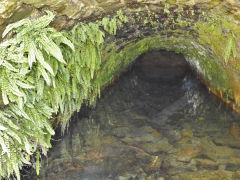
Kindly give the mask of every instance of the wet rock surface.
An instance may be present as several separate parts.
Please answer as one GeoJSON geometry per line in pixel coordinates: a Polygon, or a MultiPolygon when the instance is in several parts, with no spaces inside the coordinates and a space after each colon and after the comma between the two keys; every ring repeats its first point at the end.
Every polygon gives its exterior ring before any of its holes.
{"type": "Polygon", "coordinates": [[[0,11],[0,18],[4,20],[13,14],[15,10],[25,5],[29,5],[35,8],[48,8],[55,11],[60,15],[65,15],[70,18],[77,19],[83,19],[90,16],[97,16],[101,14],[108,13],[125,6],[133,7],[137,6],[141,6],[145,5],[155,9],[162,3],[165,3],[190,6],[196,6],[200,8],[206,7],[210,9],[221,5],[229,9],[234,14],[239,15],[238,11],[240,7],[238,0],[228,0],[224,1],[212,0],[194,0],[196,1],[188,0],[156,0],[152,1],[142,0],[135,1],[129,0],[89,0],[91,1],[83,0],[2,0],[0,3],[1,6],[0,11]]]}
{"type": "MultiPolygon", "coordinates": [[[[177,82],[173,83],[167,83],[167,81],[150,81],[139,77],[140,73],[138,68],[134,68],[120,78],[117,83],[105,91],[94,109],[90,111],[89,116],[76,120],[79,116],[73,117],[73,124],[69,130],[68,134],[59,141],[50,151],[47,158],[42,160],[42,163],[40,179],[46,179],[53,180],[62,179],[71,180],[75,179],[100,180],[112,179],[121,180],[135,179],[164,180],[190,180],[194,179],[198,180],[240,179],[240,147],[239,143],[240,133],[239,117],[214,96],[196,79],[192,75],[188,73],[177,82]]],[[[170,72],[174,72],[174,68],[168,66],[170,72]]],[[[172,64],[178,64],[174,60],[172,64]]],[[[29,179],[34,179],[32,175],[29,179]]]]}
{"type": "Polygon", "coordinates": [[[239,11],[240,7],[238,0],[228,0],[224,1],[214,0],[194,0],[196,1],[188,0],[157,0],[152,1],[140,0],[136,1],[128,0],[89,0],[91,1],[83,0],[2,0],[0,3],[0,34],[1,34],[6,25],[12,22],[14,16],[19,16],[13,22],[29,16],[38,16],[43,10],[48,9],[55,12],[57,16],[56,22],[52,25],[58,29],[67,28],[73,24],[73,20],[81,20],[94,19],[98,18],[107,14],[111,14],[115,11],[122,9],[129,11],[132,9],[146,7],[146,9],[153,11],[159,11],[159,7],[165,3],[173,5],[195,7],[199,9],[203,9],[210,10],[215,8],[218,9],[224,9],[239,19],[240,15],[239,11]],[[29,13],[24,15],[18,12],[19,9],[29,13]]]}

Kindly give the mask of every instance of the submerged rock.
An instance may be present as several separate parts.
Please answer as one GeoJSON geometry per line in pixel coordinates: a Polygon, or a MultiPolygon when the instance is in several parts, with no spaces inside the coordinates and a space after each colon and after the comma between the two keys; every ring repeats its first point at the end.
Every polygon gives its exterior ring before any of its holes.
{"type": "MultiPolygon", "coordinates": [[[[48,159],[42,163],[41,179],[88,179],[92,180],[99,179],[127,179],[172,179],[180,180],[195,179],[229,179],[234,177],[238,178],[238,171],[240,168],[240,149],[232,146],[239,141],[231,135],[231,129],[237,129],[238,125],[227,107],[223,106],[219,108],[219,103],[218,99],[212,98],[206,89],[201,87],[198,82],[193,80],[191,76],[180,82],[176,86],[146,81],[138,77],[134,69],[120,78],[118,83],[107,90],[102,98],[97,105],[90,113],[89,117],[78,120],[70,130],[71,134],[67,135],[49,154],[48,159]],[[196,115],[191,114],[193,107],[191,102],[187,101],[183,108],[178,108],[172,109],[170,103],[175,104],[176,99],[179,99],[185,91],[195,91],[200,94],[201,102],[196,110],[196,115]],[[154,117],[164,109],[168,108],[171,113],[161,126],[156,124],[154,117]],[[182,84],[189,80],[195,85],[188,88],[182,88],[182,84]],[[167,102],[165,102],[165,96],[169,97],[167,102]],[[200,120],[199,121],[199,117],[204,117],[200,120]]],[[[195,95],[195,93],[188,93],[188,99],[195,95]]]]}
{"type": "Polygon", "coordinates": [[[240,178],[240,173],[239,171],[235,172],[222,170],[215,170],[217,171],[211,170],[204,170],[200,171],[197,171],[185,173],[183,173],[180,175],[174,176],[170,179],[175,180],[209,180],[236,180],[240,178]]]}

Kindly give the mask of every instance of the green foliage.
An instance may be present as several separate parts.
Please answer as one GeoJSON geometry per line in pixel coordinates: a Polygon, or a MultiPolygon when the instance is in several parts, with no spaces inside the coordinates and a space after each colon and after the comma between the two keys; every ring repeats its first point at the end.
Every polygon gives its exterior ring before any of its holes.
{"type": "Polygon", "coordinates": [[[48,26],[54,19],[54,14],[47,10],[47,15],[41,17],[33,21],[27,19],[8,25],[3,34],[3,38],[12,31],[12,38],[5,41],[0,44],[0,91],[4,105],[0,109],[0,177],[10,178],[13,175],[20,179],[19,169],[25,164],[32,164],[29,157],[36,154],[36,161],[35,165],[37,173],[39,175],[40,161],[40,152],[46,155],[47,151],[51,146],[50,141],[54,131],[51,124],[51,120],[57,116],[62,124],[62,133],[67,126],[72,113],[77,110],[78,111],[83,103],[90,104],[94,104],[97,98],[100,94],[100,85],[95,79],[96,74],[99,73],[101,65],[101,49],[103,45],[106,31],[112,35],[116,34],[117,28],[122,26],[122,23],[127,22],[127,18],[120,12],[113,18],[105,18],[95,23],[86,24],[82,23],[77,24],[70,32],[59,32],[48,26]]]}
{"type": "Polygon", "coordinates": [[[39,175],[40,165],[40,153],[38,149],[37,148],[36,157],[36,171],[37,175],[39,175]]]}
{"type": "Polygon", "coordinates": [[[237,39],[239,39],[240,31],[238,26],[233,23],[230,23],[229,20],[218,16],[217,17],[213,17],[209,15],[204,15],[203,17],[205,21],[206,22],[201,22],[195,23],[195,29],[198,31],[199,35],[199,40],[201,44],[206,45],[211,45],[212,50],[215,54],[216,55],[227,64],[231,60],[237,58],[238,58],[239,55],[238,50],[237,39]]]}
{"type": "Polygon", "coordinates": [[[225,58],[224,56],[225,63],[228,63],[231,57],[231,54],[233,58],[236,58],[238,55],[236,47],[236,43],[235,41],[234,34],[232,33],[230,34],[229,35],[226,48],[225,51],[225,58]]]}
{"type": "Polygon", "coordinates": [[[170,5],[166,3],[164,9],[164,13],[166,14],[170,14],[170,13],[169,9],[170,5]]]}

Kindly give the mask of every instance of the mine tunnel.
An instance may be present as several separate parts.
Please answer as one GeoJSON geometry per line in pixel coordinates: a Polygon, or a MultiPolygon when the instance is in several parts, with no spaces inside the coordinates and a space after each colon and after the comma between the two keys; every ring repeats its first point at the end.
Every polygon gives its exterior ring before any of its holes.
{"type": "Polygon", "coordinates": [[[80,0],[5,0],[0,2],[0,178],[5,179],[49,179],[130,180],[177,180],[240,179],[240,127],[239,123],[240,103],[240,5],[238,0],[152,0],[96,0],[92,1],[80,0]]]}

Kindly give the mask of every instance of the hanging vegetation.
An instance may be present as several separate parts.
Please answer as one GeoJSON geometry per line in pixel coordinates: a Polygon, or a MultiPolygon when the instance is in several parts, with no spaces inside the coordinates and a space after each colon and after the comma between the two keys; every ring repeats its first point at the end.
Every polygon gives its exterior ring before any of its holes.
{"type": "Polygon", "coordinates": [[[127,18],[123,16],[121,10],[114,18],[105,18],[95,23],[86,24],[82,23],[77,24],[70,32],[58,32],[48,25],[54,20],[53,12],[47,11],[47,15],[41,17],[33,21],[27,19],[8,25],[3,33],[3,38],[8,34],[13,36],[0,44],[0,88],[3,104],[0,109],[0,177],[7,177],[14,176],[20,180],[20,174],[19,170],[25,164],[34,165],[38,175],[40,163],[39,164],[40,152],[46,156],[47,151],[51,146],[50,141],[54,131],[50,122],[51,119],[58,117],[62,126],[62,132],[64,132],[73,111],[78,111],[83,103],[94,104],[97,98],[100,94],[100,85],[93,79],[100,69],[101,61],[101,50],[106,32],[112,35],[116,34],[116,30],[125,22],[127,22],[127,18]],[[31,155],[37,156],[31,159],[31,155]],[[34,158],[36,161],[32,162],[34,158]]]}

